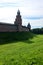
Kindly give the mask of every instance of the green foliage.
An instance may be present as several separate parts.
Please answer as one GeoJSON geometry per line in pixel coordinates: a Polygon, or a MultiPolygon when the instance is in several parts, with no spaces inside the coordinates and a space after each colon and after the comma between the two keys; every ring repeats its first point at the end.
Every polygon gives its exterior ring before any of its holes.
{"type": "Polygon", "coordinates": [[[32,38],[33,38],[34,34],[29,32],[4,32],[0,33],[0,44],[4,44],[14,42],[24,41],[24,42],[29,39],[32,38]]]}
{"type": "Polygon", "coordinates": [[[2,42],[3,40],[6,41],[7,40],[8,41],[3,43],[3,42],[0,44],[0,65],[43,65],[43,35],[37,35],[29,32],[17,32],[17,33],[13,33],[13,34],[12,33],[0,33],[0,36],[1,38],[0,38],[0,41],[2,39],[2,42]],[[13,38],[10,38],[10,37],[13,37],[13,38]],[[5,44],[5,43],[8,43],[8,44],[5,44]],[[9,38],[10,38],[10,39],[9,38]],[[7,39],[8,39],[8,40],[7,39]],[[9,44],[10,43],[10,44],[9,44]]]}
{"type": "Polygon", "coordinates": [[[36,34],[43,34],[43,28],[35,28],[37,29],[32,29],[31,31],[36,34]]]}

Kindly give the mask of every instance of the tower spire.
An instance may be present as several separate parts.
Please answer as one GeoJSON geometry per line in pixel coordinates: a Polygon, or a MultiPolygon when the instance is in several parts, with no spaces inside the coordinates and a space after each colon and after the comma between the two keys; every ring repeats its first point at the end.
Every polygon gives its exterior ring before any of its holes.
{"type": "Polygon", "coordinates": [[[20,10],[18,8],[17,15],[20,15],[20,10]]]}

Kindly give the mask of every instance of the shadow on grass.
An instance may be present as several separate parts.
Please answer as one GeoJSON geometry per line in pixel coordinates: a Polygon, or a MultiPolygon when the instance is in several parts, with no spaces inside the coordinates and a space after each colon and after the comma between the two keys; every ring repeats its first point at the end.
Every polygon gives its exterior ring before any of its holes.
{"type": "Polygon", "coordinates": [[[32,43],[34,42],[30,41],[30,39],[32,39],[35,35],[36,37],[36,35],[30,32],[0,32],[0,45],[10,43],[15,42],[13,43],[19,42],[32,43]]]}

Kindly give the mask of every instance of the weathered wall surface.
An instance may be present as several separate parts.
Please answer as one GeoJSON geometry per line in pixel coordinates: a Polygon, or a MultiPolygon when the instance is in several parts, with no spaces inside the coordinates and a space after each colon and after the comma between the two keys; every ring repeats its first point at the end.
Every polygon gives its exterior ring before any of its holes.
{"type": "Polygon", "coordinates": [[[26,27],[22,26],[22,31],[28,31],[30,30],[26,27]]]}
{"type": "Polygon", "coordinates": [[[27,27],[15,25],[13,24],[0,24],[0,32],[15,32],[20,31],[18,32],[25,31],[29,31],[29,29],[27,27]]]}
{"type": "Polygon", "coordinates": [[[17,26],[11,25],[0,25],[0,32],[12,32],[17,31],[17,26]]]}

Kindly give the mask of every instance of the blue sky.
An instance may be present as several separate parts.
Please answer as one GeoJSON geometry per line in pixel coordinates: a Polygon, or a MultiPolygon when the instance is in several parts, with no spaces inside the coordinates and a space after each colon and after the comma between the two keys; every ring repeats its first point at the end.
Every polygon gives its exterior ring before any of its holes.
{"type": "Polygon", "coordinates": [[[16,16],[18,8],[19,9],[21,13],[22,19],[22,24],[28,26],[26,25],[30,22],[32,28],[43,27],[43,0],[0,0],[0,22],[13,23],[14,23],[16,16]]]}

